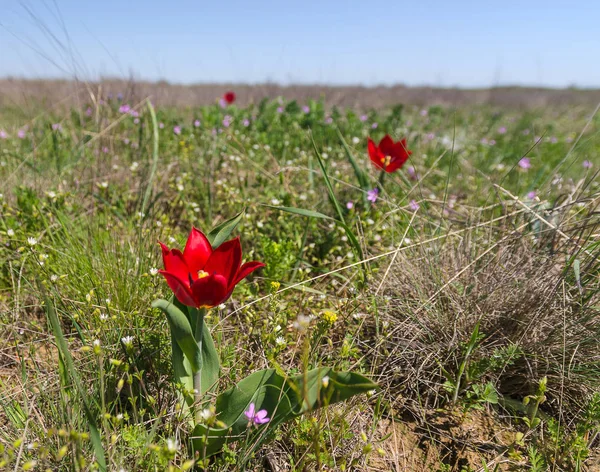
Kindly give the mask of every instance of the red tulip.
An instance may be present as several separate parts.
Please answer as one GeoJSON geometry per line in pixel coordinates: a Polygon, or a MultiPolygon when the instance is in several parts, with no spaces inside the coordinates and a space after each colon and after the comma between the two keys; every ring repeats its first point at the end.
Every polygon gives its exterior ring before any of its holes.
{"type": "Polygon", "coordinates": [[[369,156],[374,165],[388,173],[394,172],[402,167],[412,153],[407,147],[405,138],[395,143],[389,135],[386,135],[380,142],[377,147],[370,137],[368,140],[368,150],[369,156]]]}
{"type": "Polygon", "coordinates": [[[229,91],[225,93],[223,97],[227,104],[231,104],[235,101],[236,97],[235,93],[231,91],[229,91]]]}
{"type": "Polygon", "coordinates": [[[242,251],[239,238],[229,240],[213,250],[206,236],[198,229],[192,228],[183,253],[177,249],[169,249],[161,242],[164,270],[159,271],[164,277],[178,300],[185,305],[200,308],[208,308],[216,306],[227,300],[238,283],[255,270],[265,265],[260,262],[254,261],[241,264],[242,258],[242,251]]]}

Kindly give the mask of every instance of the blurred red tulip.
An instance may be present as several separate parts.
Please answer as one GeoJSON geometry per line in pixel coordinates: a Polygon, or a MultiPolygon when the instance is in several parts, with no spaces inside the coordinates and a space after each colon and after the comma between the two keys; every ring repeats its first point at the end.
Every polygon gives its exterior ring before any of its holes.
{"type": "Polygon", "coordinates": [[[395,143],[389,135],[386,135],[377,146],[370,137],[368,140],[368,150],[369,156],[374,165],[388,173],[394,172],[402,167],[412,153],[407,147],[405,138],[395,143]]]}
{"type": "Polygon", "coordinates": [[[226,92],[223,97],[225,101],[227,104],[231,104],[235,101],[236,97],[235,93],[231,91],[227,92],[226,92]]]}

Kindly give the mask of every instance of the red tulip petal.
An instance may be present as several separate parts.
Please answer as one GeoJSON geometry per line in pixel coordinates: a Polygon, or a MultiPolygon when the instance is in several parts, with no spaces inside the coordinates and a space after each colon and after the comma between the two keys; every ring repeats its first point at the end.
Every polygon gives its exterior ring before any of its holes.
{"type": "Polygon", "coordinates": [[[159,242],[161,246],[164,268],[164,270],[173,274],[183,280],[187,280],[189,272],[190,272],[182,253],[177,249],[169,250],[163,243],[159,242]]]}
{"type": "Polygon", "coordinates": [[[402,139],[402,140],[395,144],[395,157],[401,159],[405,162],[412,153],[412,151],[409,151],[406,144],[406,139],[402,139]]]}
{"type": "Polygon", "coordinates": [[[158,271],[164,276],[169,286],[178,300],[185,305],[194,307],[198,306],[191,292],[188,284],[187,284],[175,275],[163,270],[158,271]]]}
{"type": "Polygon", "coordinates": [[[381,169],[383,168],[382,160],[383,156],[380,152],[379,149],[372,140],[371,138],[368,138],[368,150],[369,156],[371,160],[375,166],[381,169]]]}
{"type": "Polygon", "coordinates": [[[214,250],[203,268],[204,271],[210,274],[218,274],[224,276],[228,282],[232,281],[239,270],[242,258],[242,251],[239,238],[240,237],[227,241],[214,250]]]}
{"type": "Polygon", "coordinates": [[[202,278],[197,279],[193,284],[191,288],[195,299],[199,307],[214,307],[224,302],[229,296],[227,288],[227,279],[223,276],[219,274],[213,274],[202,278]]]}
{"type": "Polygon", "coordinates": [[[407,160],[397,159],[393,161],[385,168],[386,173],[391,173],[399,169],[403,166],[406,161],[407,160]]]}
{"type": "Polygon", "coordinates": [[[230,287],[230,291],[243,279],[249,275],[249,274],[258,269],[265,266],[265,264],[261,262],[255,261],[251,261],[243,264],[240,268],[235,278],[233,283],[230,287]]]}
{"type": "Polygon", "coordinates": [[[188,266],[191,273],[195,274],[204,267],[212,252],[212,248],[206,236],[199,230],[193,227],[188,238],[183,254],[183,256],[188,266]]]}
{"type": "Polygon", "coordinates": [[[394,156],[394,148],[395,144],[391,137],[387,135],[380,141],[379,145],[379,149],[381,153],[385,156],[394,156]]]}

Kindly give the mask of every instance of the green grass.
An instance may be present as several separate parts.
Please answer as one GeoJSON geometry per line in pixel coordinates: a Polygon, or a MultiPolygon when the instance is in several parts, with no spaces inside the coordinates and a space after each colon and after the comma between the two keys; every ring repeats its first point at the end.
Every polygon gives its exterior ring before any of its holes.
{"type": "Polygon", "coordinates": [[[170,292],[156,269],[161,268],[159,241],[181,248],[192,225],[207,231],[246,209],[235,234],[241,237],[245,260],[263,260],[268,266],[240,285],[225,306],[212,310],[207,319],[221,357],[223,388],[259,369],[268,367],[291,373],[324,365],[367,373],[383,387],[378,393],[310,414],[279,428],[271,444],[250,457],[244,446],[228,449],[213,461],[210,470],[263,470],[279,466],[295,470],[313,470],[319,465],[339,470],[584,470],[597,462],[600,377],[599,217],[600,119],[589,110],[500,111],[486,108],[400,107],[368,112],[363,123],[360,111],[328,109],[322,102],[311,102],[308,114],[295,102],[266,101],[248,108],[155,109],[142,101],[139,120],[118,111],[121,104],[111,100],[86,115],[87,106],[55,115],[42,109],[30,119],[18,110],[2,110],[0,126],[8,135],[0,147],[0,470],[85,470],[99,468],[98,455],[105,457],[108,470],[185,470],[194,464],[188,448],[189,424],[177,402],[177,385],[173,384],[167,321],[150,303],[170,292]],[[372,205],[364,196],[380,179],[365,153],[367,136],[378,140],[386,133],[406,139],[413,154],[404,169],[386,176],[378,201],[372,205]],[[314,317],[305,338],[293,326],[299,315],[314,317]],[[506,432],[501,437],[471,426],[491,423],[506,432]],[[530,159],[530,169],[518,165],[523,157],[530,159]],[[547,378],[546,392],[539,394],[541,379],[547,378]],[[131,348],[121,339],[133,335],[131,348]]]}

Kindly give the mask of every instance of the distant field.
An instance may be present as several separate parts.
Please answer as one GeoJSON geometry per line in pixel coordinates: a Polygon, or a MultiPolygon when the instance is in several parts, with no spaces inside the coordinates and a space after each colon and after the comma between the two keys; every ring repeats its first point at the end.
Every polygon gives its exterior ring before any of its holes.
{"type": "Polygon", "coordinates": [[[155,104],[169,106],[199,106],[211,104],[228,89],[235,89],[238,95],[238,103],[243,106],[252,103],[257,103],[266,98],[282,97],[287,100],[303,101],[323,98],[328,106],[353,107],[364,109],[380,109],[399,103],[410,105],[448,105],[453,106],[488,105],[512,108],[533,109],[531,108],[580,106],[593,109],[600,100],[600,90],[526,88],[522,87],[503,87],[484,89],[468,89],[394,86],[386,87],[337,86],[305,85],[280,86],[275,84],[248,85],[240,84],[221,84],[175,85],[162,82],[154,83],[139,81],[106,80],[100,83],[87,84],[61,80],[40,80],[0,79],[0,106],[25,106],[41,101],[51,104],[72,104],[80,100],[89,100],[89,91],[97,93],[99,85],[104,93],[121,94],[131,100],[151,97],[155,104]]]}

